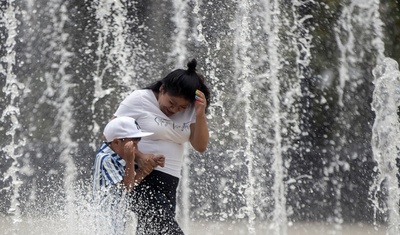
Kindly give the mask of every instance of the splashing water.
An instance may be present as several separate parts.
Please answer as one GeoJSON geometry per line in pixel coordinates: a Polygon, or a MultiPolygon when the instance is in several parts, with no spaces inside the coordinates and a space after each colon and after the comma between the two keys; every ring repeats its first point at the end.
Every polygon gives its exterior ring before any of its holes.
{"type": "MultiPolygon", "coordinates": [[[[352,0],[334,7],[328,4],[310,0],[287,1],[277,0],[249,1],[170,1],[150,2],[98,0],[94,1],[32,1],[20,2],[8,0],[0,4],[0,79],[2,86],[1,100],[2,142],[0,195],[5,198],[0,207],[6,234],[92,234],[96,210],[91,203],[90,177],[93,160],[101,139],[101,131],[123,98],[132,91],[159,79],[174,68],[184,68],[188,59],[197,58],[198,71],[205,75],[212,94],[212,101],[208,118],[211,137],[208,151],[202,155],[187,148],[178,199],[178,220],[187,234],[301,234],[298,226],[305,222],[317,222],[323,224],[316,233],[343,234],[352,223],[371,223],[368,219],[374,217],[375,223],[360,229],[398,234],[398,211],[390,209],[398,207],[399,195],[396,174],[398,119],[397,65],[389,59],[374,69],[375,89],[372,97],[370,69],[383,60],[385,51],[384,30],[377,1],[352,0]],[[333,47],[326,52],[332,61],[322,61],[316,51],[325,41],[315,28],[324,23],[318,15],[321,8],[334,18],[330,25],[333,47]],[[376,112],[373,129],[366,124],[360,132],[356,123],[373,123],[364,110],[376,112]],[[371,110],[367,97],[374,98],[371,110]],[[370,188],[371,198],[365,196],[370,188]],[[368,142],[372,134],[372,146],[368,142]],[[370,163],[377,163],[374,169],[370,163]]],[[[134,233],[135,221],[134,214],[127,218],[129,235],[134,233]]],[[[304,234],[313,234],[311,226],[304,229],[304,234]]]]}
{"type": "Polygon", "coordinates": [[[399,223],[400,225],[399,206],[400,194],[398,176],[399,169],[397,166],[397,161],[399,154],[400,129],[398,111],[400,104],[400,73],[397,62],[389,58],[387,58],[373,70],[375,88],[373,96],[372,108],[376,114],[375,121],[373,126],[372,145],[373,154],[377,164],[376,170],[378,175],[372,188],[372,199],[376,206],[375,208],[381,210],[388,211],[389,224],[388,235],[399,234],[400,230],[399,223]],[[380,206],[377,200],[379,191],[384,191],[387,187],[388,195],[386,205],[380,206]]]}
{"type": "Polygon", "coordinates": [[[2,57],[0,61],[4,63],[5,67],[0,65],[0,74],[6,77],[6,83],[3,89],[8,105],[2,112],[0,120],[3,124],[8,122],[9,126],[6,130],[6,144],[3,151],[5,152],[6,160],[12,160],[11,165],[6,172],[1,175],[4,182],[10,182],[9,186],[2,189],[7,191],[8,190],[12,192],[8,213],[12,216],[13,222],[16,226],[15,227],[14,232],[18,233],[18,225],[22,222],[19,199],[20,195],[19,190],[23,183],[18,175],[24,170],[21,167],[21,158],[23,155],[20,148],[25,145],[25,138],[20,134],[21,126],[19,121],[20,111],[19,106],[21,94],[24,92],[25,87],[23,83],[19,82],[14,72],[16,64],[16,54],[15,49],[17,33],[17,26],[18,22],[16,16],[18,9],[13,1],[10,1],[4,12],[2,12],[0,24],[5,26],[6,32],[6,43],[2,46],[6,52],[4,57],[2,57]]]}
{"type": "Polygon", "coordinates": [[[373,39],[372,43],[377,51],[377,62],[380,62],[384,57],[384,44],[382,41],[383,36],[382,31],[382,26],[383,24],[379,16],[379,5],[377,1],[371,0],[362,1],[360,0],[352,0],[348,6],[344,7],[342,14],[339,20],[339,24],[335,30],[335,36],[340,52],[340,61],[341,65],[339,70],[340,78],[339,86],[337,87],[339,95],[339,104],[343,106],[343,94],[346,84],[354,77],[353,74],[358,71],[354,71],[354,65],[359,62],[360,54],[357,54],[358,46],[356,40],[360,40],[357,35],[360,29],[372,28],[372,32],[378,36],[373,39]],[[353,16],[357,14],[357,18],[353,16]]]}
{"type": "Polygon", "coordinates": [[[254,208],[255,184],[255,180],[253,168],[255,157],[252,151],[252,145],[254,138],[254,120],[251,114],[251,105],[250,97],[252,90],[251,84],[254,77],[254,75],[251,69],[250,42],[250,15],[251,5],[247,2],[244,1],[239,4],[239,10],[235,18],[237,19],[236,26],[236,34],[235,38],[237,41],[233,44],[238,45],[234,50],[235,52],[234,58],[235,62],[235,71],[234,76],[243,83],[237,88],[241,88],[236,91],[240,100],[236,102],[242,103],[244,107],[243,111],[244,119],[244,130],[246,143],[243,149],[243,155],[246,160],[247,174],[248,179],[247,180],[246,187],[244,187],[244,195],[247,199],[246,202],[245,213],[248,218],[248,234],[255,234],[254,222],[255,216],[254,208]]]}

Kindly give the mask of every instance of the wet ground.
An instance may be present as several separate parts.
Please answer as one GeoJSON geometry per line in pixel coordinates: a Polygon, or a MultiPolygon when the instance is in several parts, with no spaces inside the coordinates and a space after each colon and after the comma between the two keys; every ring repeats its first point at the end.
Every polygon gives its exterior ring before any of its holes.
{"type": "MultiPolygon", "coordinates": [[[[252,234],[257,235],[272,235],[276,234],[297,235],[385,235],[388,229],[383,225],[375,226],[364,224],[344,224],[340,226],[336,226],[331,224],[315,223],[296,223],[287,227],[287,232],[277,230],[269,224],[257,224],[250,226],[245,223],[219,222],[205,222],[195,221],[183,227],[188,235],[248,235],[252,234]]],[[[35,235],[40,234],[46,235],[47,234],[78,234],[82,235],[87,234],[93,234],[93,228],[83,221],[77,221],[60,219],[38,218],[25,218],[20,221],[15,223],[11,218],[3,217],[0,220],[0,228],[1,234],[7,235],[22,234],[26,235],[31,234],[35,235]]],[[[128,221],[127,234],[134,234],[134,221],[128,221]]]]}
{"type": "Polygon", "coordinates": [[[246,235],[250,234],[265,235],[284,234],[291,235],[382,235],[386,234],[386,227],[384,226],[375,227],[370,225],[362,224],[346,224],[339,226],[329,225],[321,223],[298,223],[287,227],[287,232],[285,233],[281,230],[273,229],[273,226],[262,224],[253,226],[253,230],[248,228],[248,226],[244,224],[232,224],[210,223],[200,223],[198,224],[193,224],[191,230],[190,234],[197,235],[236,235],[246,235]]]}

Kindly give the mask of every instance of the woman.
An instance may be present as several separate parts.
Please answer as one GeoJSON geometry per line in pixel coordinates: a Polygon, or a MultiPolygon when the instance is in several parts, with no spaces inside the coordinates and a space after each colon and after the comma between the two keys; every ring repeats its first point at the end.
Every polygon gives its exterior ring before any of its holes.
{"type": "MultiPolygon", "coordinates": [[[[163,168],[157,167],[136,187],[132,195],[134,208],[138,218],[137,234],[143,235],[156,234],[184,234],[175,219],[176,197],[176,192],[180,177],[185,142],[189,141],[195,150],[203,153],[208,146],[209,135],[206,117],[206,110],[209,104],[210,91],[204,83],[204,77],[196,72],[197,63],[194,59],[187,64],[188,70],[178,69],[173,71],[165,77],[144,89],[135,91],[122,101],[114,116],[129,116],[135,118],[143,131],[155,133],[153,135],[142,139],[138,146],[140,150],[137,154],[140,159],[147,159],[142,153],[151,154],[161,154],[165,156],[165,164],[163,168]]],[[[138,166],[145,165],[145,161],[141,161],[138,166]]],[[[157,165],[148,158],[153,166],[157,165]]]]}

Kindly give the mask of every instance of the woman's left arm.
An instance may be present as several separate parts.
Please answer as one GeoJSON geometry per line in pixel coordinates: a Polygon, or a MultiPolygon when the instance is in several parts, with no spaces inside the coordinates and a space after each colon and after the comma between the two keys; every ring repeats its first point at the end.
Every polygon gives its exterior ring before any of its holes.
{"type": "Polygon", "coordinates": [[[208,144],[209,138],[209,133],[208,128],[205,111],[207,103],[204,94],[200,91],[196,91],[195,111],[196,113],[196,122],[190,125],[191,132],[190,137],[190,142],[194,149],[200,152],[204,152],[206,149],[208,144]]]}

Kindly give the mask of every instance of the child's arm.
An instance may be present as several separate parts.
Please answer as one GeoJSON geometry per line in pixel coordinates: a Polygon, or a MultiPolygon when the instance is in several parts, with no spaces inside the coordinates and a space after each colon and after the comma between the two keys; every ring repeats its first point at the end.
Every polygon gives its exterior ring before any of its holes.
{"type": "Polygon", "coordinates": [[[124,147],[125,156],[127,156],[125,171],[122,183],[129,192],[133,190],[135,181],[136,179],[135,164],[134,166],[135,158],[135,151],[136,149],[133,142],[131,141],[127,143],[126,143],[124,147]]]}
{"type": "Polygon", "coordinates": [[[149,162],[151,159],[152,163],[147,164],[150,165],[151,165],[151,172],[145,171],[139,166],[139,167],[136,171],[135,180],[135,184],[139,184],[147,175],[151,173],[156,166],[159,166],[164,167],[165,161],[165,157],[162,155],[158,155],[146,154],[148,158],[149,157],[150,157],[149,162]],[[154,167],[154,162],[157,165],[155,166],[154,167]]]}

